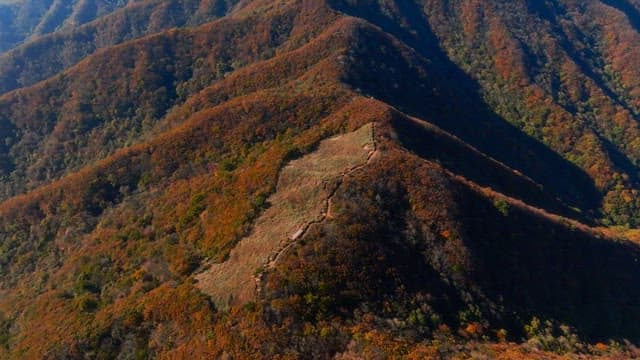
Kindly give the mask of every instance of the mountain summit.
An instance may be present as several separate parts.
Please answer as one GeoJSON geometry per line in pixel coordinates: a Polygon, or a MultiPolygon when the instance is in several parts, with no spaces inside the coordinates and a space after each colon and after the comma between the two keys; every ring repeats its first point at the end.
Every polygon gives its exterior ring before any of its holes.
{"type": "Polygon", "coordinates": [[[0,359],[209,359],[562,358],[640,358],[640,242],[640,14],[639,0],[144,0],[140,1],[66,0],[0,0],[0,359]]]}

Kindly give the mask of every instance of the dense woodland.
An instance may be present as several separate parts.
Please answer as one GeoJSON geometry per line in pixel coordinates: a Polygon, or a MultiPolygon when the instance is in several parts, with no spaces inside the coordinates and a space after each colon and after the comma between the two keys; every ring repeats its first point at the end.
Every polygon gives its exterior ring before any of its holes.
{"type": "Polygon", "coordinates": [[[53,1],[19,0],[0,5],[0,358],[30,359],[357,358],[560,358],[568,355],[625,359],[640,356],[640,262],[640,246],[632,235],[640,220],[640,0],[246,0],[53,1]],[[371,123],[375,125],[376,158],[342,179],[331,202],[332,216],[313,224],[270,270],[261,269],[258,298],[220,310],[194,279],[209,262],[222,262],[252,229],[277,187],[279,172],[290,161],[314,152],[321,141],[371,123]]]}

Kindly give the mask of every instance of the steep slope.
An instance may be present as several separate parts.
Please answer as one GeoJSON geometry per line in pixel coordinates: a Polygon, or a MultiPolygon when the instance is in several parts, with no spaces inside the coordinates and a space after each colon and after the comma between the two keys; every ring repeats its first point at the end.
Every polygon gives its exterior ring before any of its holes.
{"type": "MultiPolygon", "coordinates": [[[[77,53],[85,60],[55,65],[65,71],[33,86],[28,81],[0,97],[0,130],[3,134],[0,231],[0,358],[61,358],[472,358],[554,358],[564,354],[626,358],[638,357],[640,245],[591,227],[611,223],[634,225],[636,188],[634,71],[618,52],[635,51],[635,2],[589,0],[582,6],[572,1],[379,1],[255,0],[241,3],[230,16],[198,26],[164,31],[109,47],[77,53]],[[612,25],[601,10],[623,21],[612,25]]],[[[153,3],[135,4],[84,27],[104,36],[99,23],[153,3]]]]}

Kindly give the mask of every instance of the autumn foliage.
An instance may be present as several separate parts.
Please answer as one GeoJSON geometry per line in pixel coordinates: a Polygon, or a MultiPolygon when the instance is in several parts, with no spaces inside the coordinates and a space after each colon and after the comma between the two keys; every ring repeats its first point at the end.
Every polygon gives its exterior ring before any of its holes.
{"type": "Polygon", "coordinates": [[[93,1],[97,13],[86,15],[82,26],[64,18],[50,31],[7,39],[3,16],[12,5],[0,5],[0,50],[0,78],[0,358],[136,358],[183,359],[206,358],[437,358],[483,356],[490,358],[558,358],[570,354],[610,358],[637,358],[640,331],[638,244],[626,240],[640,223],[640,141],[640,70],[634,65],[640,48],[637,1],[450,1],[352,0],[151,1],[106,9],[107,2],[93,1]],[[322,141],[373,122],[376,156],[343,179],[332,195],[330,213],[294,243],[256,283],[261,296],[223,311],[195,285],[195,277],[211,263],[225,261],[233,248],[251,232],[277,186],[281,169],[293,160],[314,152],[322,141]]]}

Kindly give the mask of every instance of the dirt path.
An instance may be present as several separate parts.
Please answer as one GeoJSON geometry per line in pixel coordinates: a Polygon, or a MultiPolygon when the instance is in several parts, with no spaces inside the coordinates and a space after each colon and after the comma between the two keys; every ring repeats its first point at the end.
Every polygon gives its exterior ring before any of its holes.
{"type": "Polygon", "coordinates": [[[332,201],[346,176],[364,167],[371,162],[377,151],[373,124],[368,124],[353,132],[322,141],[316,151],[290,162],[280,173],[276,190],[268,199],[270,206],[254,223],[253,231],[236,245],[225,262],[210,265],[209,269],[200,271],[196,276],[197,286],[204,292],[210,295],[218,308],[225,309],[232,305],[253,300],[260,291],[263,271],[273,268],[287,251],[303,237],[312,225],[320,223],[331,217],[331,209],[332,201]]]}
{"type": "Polygon", "coordinates": [[[377,152],[377,146],[375,140],[375,126],[372,124],[371,128],[372,144],[366,159],[365,163],[356,166],[341,173],[332,190],[326,200],[320,219],[311,221],[305,225],[303,229],[297,233],[295,237],[290,238],[291,241],[289,242],[275,254],[265,266],[265,271],[274,268],[282,255],[289,249],[295,245],[299,239],[304,237],[312,225],[323,223],[327,219],[331,218],[331,207],[332,201],[345,178],[354,172],[366,167],[372,160],[377,152]]]}

